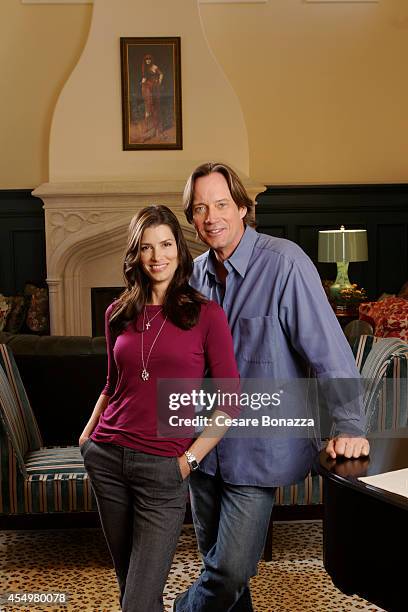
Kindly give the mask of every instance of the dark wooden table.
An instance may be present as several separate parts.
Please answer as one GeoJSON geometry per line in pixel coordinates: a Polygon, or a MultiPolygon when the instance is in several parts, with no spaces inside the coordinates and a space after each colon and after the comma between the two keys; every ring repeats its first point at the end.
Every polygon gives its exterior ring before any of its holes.
{"type": "Polygon", "coordinates": [[[367,476],[408,467],[408,428],[398,434],[394,432],[370,438],[371,450],[369,458],[350,460],[330,460],[324,451],[320,454],[318,470],[323,477],[324,489],[324,509],[323,528],[324,566],[338,589],[349,595],[356,594],[390,612],[406,612],[408,608],[408,499],[361,482],[358,477],[367,476]]]}

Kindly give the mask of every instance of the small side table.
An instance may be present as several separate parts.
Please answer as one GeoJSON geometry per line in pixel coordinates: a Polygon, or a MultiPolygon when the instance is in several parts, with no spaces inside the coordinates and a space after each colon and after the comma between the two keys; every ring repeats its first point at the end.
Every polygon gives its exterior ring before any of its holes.
{"type": "Polygon", "coordinates": [[[333,307],[336,317],[340,324],[342,328],[342,329],[350,322],[356,319],[358,319],[358,309],[354,309],[346,310],[341,309],[341,310],[335,307],[333,307]]]}

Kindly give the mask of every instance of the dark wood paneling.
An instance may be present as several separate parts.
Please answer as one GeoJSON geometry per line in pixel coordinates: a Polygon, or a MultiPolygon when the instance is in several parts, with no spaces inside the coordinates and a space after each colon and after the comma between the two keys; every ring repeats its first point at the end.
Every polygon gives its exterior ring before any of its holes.
{"type": "MultiPolygon", "coordinates": [[[[384,291],[395,293],[408,278],[408,184],[395,185],[296,186],[271,186],[263,193],[258,196],[257,216],[258,230],[275,236],[287,238],[296,242],[305,250],[316,264],[322,278],[334,278],[336,269],[335,264],[318,264],[317,259],[318,230],[339,227],[342,223],[348,228],[368,229],[369,262],[350,264],[350,279],[366,288],[372,300],[384,291]]],[[[29,190],[2,190],[0,194],[0,293],[13,294],[23,289],[26,280],[42,281],[46,278],[44,213],[40,199],[32,197],[29,190]]]]}
{"type": "Polygon", "coordinates": [[[45,228],[44,213],[41,200],[32,196],[30,190],[2,190],[0,194],[0,292],[7,295],[15,294],[22,291],[27,281],[42,282],[46,277],[45,240],[45,228]]]}
{"type": "Polygon", "coordinates": [[[408,184],[392,185],[305,186],[301,187],[269,186],[266,191],[257,197],[257,229],[271,235],[288,238],[299,244],[313,260],[322,278],[334,279],[336,272],[336,264],[320,264],[317,260],[318,230],[339,228],[342,223],[349,229],[367,229],[369,256],[368,262],[351,263],[349,269],[350,280],[365,288],[370,298],[375,299],[383,292],[396,293],[408,278],[408,184]]]}
{"type": "Polygon", "coordinates": [[[377,229],[377,284],[386,292],[393,293],[395,288],[406,275],[407,259],[407,228],[402,224],[394,224],[378,224],[377,229]],[[389,265],[391,261],[393,265],[389,265]]]}

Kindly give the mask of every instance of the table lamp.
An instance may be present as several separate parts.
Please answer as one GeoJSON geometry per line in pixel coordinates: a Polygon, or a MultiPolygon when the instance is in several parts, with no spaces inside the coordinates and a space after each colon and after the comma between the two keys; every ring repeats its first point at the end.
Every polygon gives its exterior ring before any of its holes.
{"type": "Polygon", "coordinates": [[[349,262],[362,261],[368,261],[367,236],[367,231],[362,229],[346,230],[342,224],[339,230],[331,230],[319,231],[318,254],[318,261],[328,263],[337,262],[337,277],[330,289],[330,293],[334,303],[339,307],[343,301],[342,291],[352,287],[348,277],[348,270],[349,262]]]}

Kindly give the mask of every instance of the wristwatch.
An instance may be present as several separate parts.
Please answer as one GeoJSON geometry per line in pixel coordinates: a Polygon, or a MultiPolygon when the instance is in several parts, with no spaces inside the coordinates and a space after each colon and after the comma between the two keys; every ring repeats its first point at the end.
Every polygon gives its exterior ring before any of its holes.
{"type": "Polygon", "coordinates": [[[191,471],[196,471],[199,467],[199,463],[196,458],[194,454],[187,450],[184,453],[187,459],[187,462],[191,471]]]}

